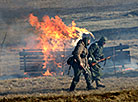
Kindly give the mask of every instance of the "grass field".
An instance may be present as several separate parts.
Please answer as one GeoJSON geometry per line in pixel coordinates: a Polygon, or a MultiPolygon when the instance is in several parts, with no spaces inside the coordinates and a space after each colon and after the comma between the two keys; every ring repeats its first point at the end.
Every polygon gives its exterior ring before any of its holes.
{"type": "Polygon", "coordinates": [[[81,102],[85,101],[86,102],[113,102],[117,101],[121,102],[125,101],[126,102],[132,101],[134,102],[138,100],[137,98],[137,94],[138,94],[137,90],[127,90],[129,91],[125,91],[117,92],[119,91],[107,93],[101,94],[90,94],[90,92],[87,96],[87,94],[77,95],[79,94],[75,95],[55,95],[51,96],[49,95],[29,96],[30,97],[24,96],[18,96],[11,98],[4,98],[0,100],[1,102],[5,101],[3,102],[9,102],[7,101],[14,102],[27,102],[25,101],[29,102],[36,101],[47,102],[45,101],[52,102],[67,102],[65,101],[70,102],[79,102],[77,101],[81,102]]]}
{"type": "MultiPolygon", "coordinates": [[[[96,102],[101,101],[105,102],[110,101],[108,102],[117,101],[129,101],[129,100],[133,101],[137,100],[138,90],[137,92],[138,77],[123,77],[125,76],[119,77],[113,77],[101,79],[106,86],[106,88],[102,88],[90,91],[88,91],[86,90],[86,86],[84,78],[82,77],[79,83],[76,88],[76,91],[74,92],[68,92],[68,91],[72,78],[67,76],[57,76],[55,77],[41,77],[37,78],[21,79],[14,79],[2,81],[0,81],[0,90],[1,88],[0,97],[0,101],[25,101],[58,101],[62,102],[63,101],[68,101],[72,102],[77,101],[92,101],[92,100],[96,102]]],[[[93,84],[94,86],[96,85],[94,84],[93,84]]]]}

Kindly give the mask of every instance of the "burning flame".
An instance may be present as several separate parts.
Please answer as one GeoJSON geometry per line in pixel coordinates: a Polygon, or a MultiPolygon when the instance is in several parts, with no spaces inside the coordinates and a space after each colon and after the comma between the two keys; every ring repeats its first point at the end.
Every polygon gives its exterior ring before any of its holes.
{"type": "Polygon", "coordinates": [[[127,69],[122,69],[122,71],[134,70],[134,68],[125,68],[127,69]]]}
{"type": "Polygon", "coordinates": [[[47,69],[47,71],[42,75],[47,76],[52,76],[52,75],[49,71],[49,69],[47,69]]]}
{"type": "Polygon", "coordinates": [[[27,72],[25,72],[24,75],[27,75],[27,72]]]}
{"type": "Polygon", "coordinates": [[[38,45],[37,43],[36,48],[42,49],[44,56],[45,63],[43,68],[50,68],[50,69],[46,71],[44,75],[53,75],[49,72],[53,72],[50,70],[54,69],[53,70],[57,68],[62,68],[62,61],[65,56],[62,52],[63,52],[67,49],[72,47],[72,40],[74,44],[77,39],[81,39],[83,33],[88,33],[94,38],[93,34],[88,31],[87,30],[82,28],[76,27],[76,23],[73,21],[72,20],[72,24],[68,26],[63,23],[61,17],[55,16],[55,18],[51,18],[49,16],[45,16],[43,17],[41,22],[39,21],[37,17],[32,14],[30,14],[29,18],[29,22],[31,25],[31,26],[35,28],[35,30],[38,35],[37,41],[38,39],[38,45]],[[60,52],[62,53],[59,53],[60,52]]]}

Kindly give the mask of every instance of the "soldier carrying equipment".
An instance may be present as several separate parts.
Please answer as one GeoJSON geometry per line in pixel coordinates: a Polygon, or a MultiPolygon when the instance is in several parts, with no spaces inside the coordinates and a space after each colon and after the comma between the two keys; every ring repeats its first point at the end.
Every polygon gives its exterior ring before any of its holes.
{"type": "Polygon", "coordinates": [[[97,88],[100,87],[106,87],[104,85],[100,84],[99,83],[101,74],[100,73],[100,65],[97,63],[99,62],[103,59],[105,59],[103,53],[103,47],[107,40],[107,38],[105,37],[101,37],[99,41],[95,41],[97,42],[91,44],[88,50],[89,54],[88,57],[88,61],[90,68],[90,69],[92,76],[92,82],[95,81],[96,82],[96,86],[97,88]]]}
{"type": "Polygon", "coordinates": [[[69,91],[74,91],[74,90],[76,86],[79,81],[81,73],[83,73],[84,76],[87,84],[87,89],[89,90],[94,89],[92,85],[91,84],[91,77],[90,73],[91,73],[89,69],[87,56],[88,54],[87,46],[88,46],[90,42],[90,38],[88,37],[84,37],[83,39],[79,40],[73,52],[72,53],[73,56],[68,59],[67,63],[72,66],[72,67],[74,71],[74,77],[71,84],[69,91]]]}
{"type": "MultiPolygon", "coordinates": [[[[69,75],[71,68],[71,67],[73,64],[74,63],[80,63],[78,62],[77,61],[72,55],[71,57],[69,57],[68,61],[67,59],[67,64],[70,65],[69,68],[67,75],[69,75]]],[[[86,73],[91,74],[91,72],[89,71],[90,70],[80,65],[80,68],[84,70],[85,72],[86,73]]]]}

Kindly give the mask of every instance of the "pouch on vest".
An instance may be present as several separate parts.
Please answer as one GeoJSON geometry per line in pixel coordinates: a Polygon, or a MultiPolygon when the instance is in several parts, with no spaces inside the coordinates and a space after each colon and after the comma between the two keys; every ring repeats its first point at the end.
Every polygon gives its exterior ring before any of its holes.
{"type": "Polygon", "coordinates": [[[80,56],[81,58],[85,58],[86,57],[86,53],[83,51],[80,56]]]}
{"type": "Polygon", "coordinates": [[[68,65],[72,65],[74,61],[74,57],[73,56],[68,58],[67,63],[68,65]]]}

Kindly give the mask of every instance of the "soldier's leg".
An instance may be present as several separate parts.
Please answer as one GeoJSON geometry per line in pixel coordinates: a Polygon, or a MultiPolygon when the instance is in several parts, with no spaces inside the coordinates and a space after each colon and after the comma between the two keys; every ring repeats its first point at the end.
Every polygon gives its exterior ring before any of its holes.
{"type": "Polygon", "coordinates": [[[83,74],[85,78],[87,85],[87,89],[89,90],[94,89],[94,88],[91,83],[92,82],[91,79],[91,74],[90,73],[86,73],[84,70],[83,74]]]}
{"type": "Polygon", "coordinates": [[[91,75],[92,84],[94,81],[94,75],[93,70],[91,65],[90,69],[91,75]]]}
{"type": "Polygon", "coordinates": [[[96,88],[103,87],[104,87],[106,86],[99,83],[100,82],[100,78],[101,74],[100,75],[100,70],[99,66],[94,66],[96,67],[95,74],[95,78],[96,88]]]}
{"type": "Polygon", "coordinates": [[[99,83],[101,81],[98,79],[95,80],[97,90],[99,87],[105,88],[104,87],[106,86],[99,83]]]}
{"type": "Polygon", "coordinates": [[[99,84],[99,80],[96,80],[96,85],[97,87],[96,88],[102,87],[103,89],[105,86],[106,85],[99,84]]]}
{"type": "Polygon", "coordinates": [[[76,86],[79,81],[81,73],[77,73],[77,75],[74,75],[74,77],[71,84],[69,92],[70,91],[74,91],[74,90],[76,86]]]}
{"type": "Polygon", "coordinates": [[[81,73],[81,70],[77,67],[73,67],[74,71],[74,77],[71,84],[69,91],[74,91],[74,90],[76,86],[79,81],[81,73]]]}

